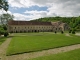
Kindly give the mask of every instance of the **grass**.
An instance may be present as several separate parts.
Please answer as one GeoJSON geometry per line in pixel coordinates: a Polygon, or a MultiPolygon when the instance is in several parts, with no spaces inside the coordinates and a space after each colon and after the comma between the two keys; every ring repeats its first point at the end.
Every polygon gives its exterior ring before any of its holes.
{"type": "Polygon", "coordinates": [[[75,50],[63,53],[59,53],[54,55],[54,54],[48,56],[44,56],[31,59],[29,60],[80,60],[80,49],[77,49],[75,50]]]}
{"type": "Polygon", "coordinates": [[[24,33],[26,34],[22,33],[23,34],[18,33],[20,34],[14,34],[14,37],[13,37],[11,42],[9,46],[6,54],[9,55],[18,54],[27,52],[28,54],[28,52],[39,51],[49,49],[60,47],[69,45],[76,44],[80,43],[80,37],[78,36],[73,35],[73,37],[65,36],[64,34],[60,34],[46,33],[24,33]]]}
{"type": "Polygon", "coordinates": [[[6,39],[6,37],[0,37],[0,46],[6,39]]]}

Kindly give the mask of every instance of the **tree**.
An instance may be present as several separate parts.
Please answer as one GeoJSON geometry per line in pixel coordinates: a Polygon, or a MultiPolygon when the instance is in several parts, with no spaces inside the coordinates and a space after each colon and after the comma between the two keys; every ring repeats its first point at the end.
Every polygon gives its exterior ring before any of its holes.
{"type": "Polygon", "coordinates": [[[2,26],[0,24],[0,35],[4,34],[5,31],[4,30],[2,26]]]}
{"type": "Polygon", "coordinates": [[[14,16],[10,14],[6,13],[8,14],[2,14],[1,17],[1,21],[2,25],[3,25],[7,24],[9,20],[13,20],[14,16]]]}
{"type": "MultiPolygon", "coordinates": [[[[6,11],[7,12],[9,7],[8,2],[5,0],[0,0],[0,9],[2,9],[6,11]]],[[[6,29],[6,27],[3,28],[1,24],[0,29],[0,36],[2,33],[3,35],[6,29]]],[[[3,25],[4,21],[3,23],[4,19],[4,16],[0,16],[2,18],[0,20],[2,21],[0,21],[3,25]]],[[[7,21],[9,20],[7,19],[6,19],[7,21]]],[[[8,17],[7,16],[7,18],[8,18],[8,17]]]]}
{"type": "Polygon", "coordinates": [[[75,29],[73,28],[72,30],[72,34],[75,34],[75,29]]]}
{"type": "Polygon", "coordinates": [[[7,28],[5,25],[4,26],[3,24],[3,28],[6,32],[7,28]]]}
{"type": "Polygon", "coordinates": [[[80,31],[80,16],[76,18],[76,29],[80,31]]]}
{"type": "Polygon", "coordinates": [[[5,0],[0,0],[0,9],[2,9],[6,11],[8,11],[9,6],[7,1],[5,0]]]}

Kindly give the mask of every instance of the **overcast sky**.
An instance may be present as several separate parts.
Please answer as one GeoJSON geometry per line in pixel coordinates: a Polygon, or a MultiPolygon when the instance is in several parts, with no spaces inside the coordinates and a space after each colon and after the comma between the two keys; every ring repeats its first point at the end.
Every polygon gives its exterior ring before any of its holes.
{"type": "MultiPolygon", "coordinates": [[[[30,20],[39,18],[44,17],[60,16],[64,16],[68,17],[73,16],[80,16],[80,0],[8,0],[9,5],[9,9],[8,13],[12,14],[16,17],[13,19],[18,20],[30,20]]],[[[5,13],[4,10],[3,12],[5,13]]],[[[0,12],[2,12],[1,10],[0,12]]]]}

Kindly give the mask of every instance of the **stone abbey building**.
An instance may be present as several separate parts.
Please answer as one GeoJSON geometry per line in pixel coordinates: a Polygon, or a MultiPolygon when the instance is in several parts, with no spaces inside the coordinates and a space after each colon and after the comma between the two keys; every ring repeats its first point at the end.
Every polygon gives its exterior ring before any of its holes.
{"type": "Polygon", "coordinates": [[[58,21],[56,22],[45,22],[31,21],[9,21],[8,24],[8,32],[16,33],[27,32],[49,32],[58,31],[62,31],[69,30],[69,28],[68,24],[58,21]]]}

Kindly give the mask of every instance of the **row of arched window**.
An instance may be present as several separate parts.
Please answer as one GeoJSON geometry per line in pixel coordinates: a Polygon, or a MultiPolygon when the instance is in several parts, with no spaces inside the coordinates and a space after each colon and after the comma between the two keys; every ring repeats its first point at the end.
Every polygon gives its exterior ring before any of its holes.
{"type": "Polygon", "coordinates": [[[26,28],[24,29],[29,28],[27,29],[34,28],[53,28],[51,27],[14,27],[14,29],[26,28]]]}
{"type": "Polygon", "coordinates": [[[15,31],[11,31],[11,33],[20,33],[31,32],[52,32],[52,30],[23,30],[17,31],[19,30],[13,30],[15,31]]]}

